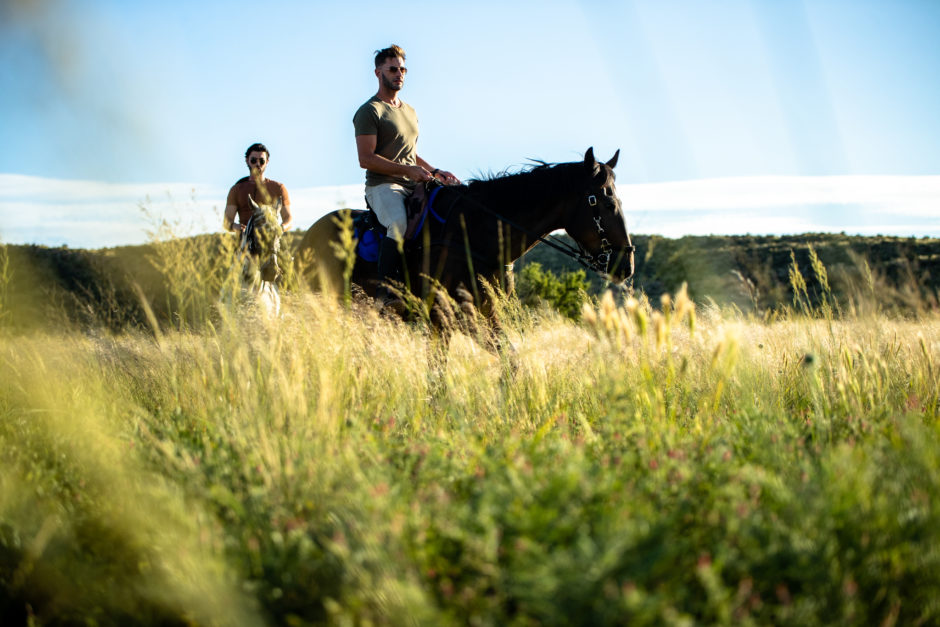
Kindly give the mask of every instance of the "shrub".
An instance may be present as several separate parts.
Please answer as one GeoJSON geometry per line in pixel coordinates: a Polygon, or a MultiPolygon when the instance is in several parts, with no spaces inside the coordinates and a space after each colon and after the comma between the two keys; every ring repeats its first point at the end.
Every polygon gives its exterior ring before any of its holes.
{"type": "Polygon", "coordinates": [[[587,299],[588,283],[585,272],[581,270],[570,272],[564,272],[559,276],[548,270],[543,269],[540,263],[530,263],[522,269],[517,286],[517,292],[520,299],[524,304],[531,306],[537,306],[544,303],[554,308],[567,317],[575,320],[579,319],[582,306],[587,299]]]}

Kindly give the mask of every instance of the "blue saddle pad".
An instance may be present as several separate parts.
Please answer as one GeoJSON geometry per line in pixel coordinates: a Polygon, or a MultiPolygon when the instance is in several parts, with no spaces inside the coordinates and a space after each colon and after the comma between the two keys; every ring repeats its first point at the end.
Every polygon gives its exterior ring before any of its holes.
{"type": "MultiPolygon", "coordinates": [[[[377,262],[379,254],[380,245],[385,236],[384,229],[378,229],[373,226],[371,220],[356,224],[355,236],[358,240],[356,251],[357,256],[367,262],[377,262]]],[[[445,221],[432,209],[432,203],[441,187],[436,187],[431,191],[423,212],[418,217],[419,221],[416,230],[409,240],[414,240],[424,227],[426,215],[430,212],[440,223],[445,221]]]]}
{"type": "Polygon", "coordinates": [[[377,262],[379,254],[379,250],[381,241],[381,237],[372,229],[367,229],[362,232],[357,232],[358,245],[356,251],[357,256],[368,262],[377,262]]]}

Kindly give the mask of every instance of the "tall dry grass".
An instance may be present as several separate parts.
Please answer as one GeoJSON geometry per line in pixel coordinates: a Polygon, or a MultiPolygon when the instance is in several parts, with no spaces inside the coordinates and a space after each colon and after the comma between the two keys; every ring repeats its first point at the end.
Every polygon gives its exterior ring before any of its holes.
{"type": "Polygon", "coordinates": [[[391,623],[462,624],[661,623],[888,624],[938,621],[940,592],[940,441],[937,421],[940,318],[926,311],[913,318],[796,306],[770,321],[691,303],[683,291],[652,306],[646,299],[604,299],[585,308],[581,322],[506,300],[500,305],[515,350],[510,358],[493,355],[468,336],[455,338],[445,367],[428,358],[428,329],[386,321],[362,305],[342,306],[312,294],[285,295],[283,317],[267,324],[247,309],[216,307],[216,295],[186,268],[210,267],[181,248],[164,263],[186,310],[176,324],[117,334],[56,329],[25,335],[0,334],[0,612],[14,621],[234,624],[391,623]]]}

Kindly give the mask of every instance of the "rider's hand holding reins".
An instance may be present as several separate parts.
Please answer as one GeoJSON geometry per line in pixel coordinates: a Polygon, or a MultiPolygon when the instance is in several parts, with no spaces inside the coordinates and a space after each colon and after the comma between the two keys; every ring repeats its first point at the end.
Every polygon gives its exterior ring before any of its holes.
{"type": "Polygon", "coordinates": [[[412,166],[408,166],[408,172],[407,177],[419,183],[423,183],[432,179],[433,175],[427,169],[420,165],[416,165],[412,166]]]}
{"type": "Polygon", "coordinates": [[[441,182],[447,185],[453,185],[460,184],[460,181],[450,172],[442,170],[436,168],[430,171],[427,169],[431,166],[426,166],[420,165],[408,166],[408,178],[420,183],[424,183],[433,179],[441,182]]]}
{"type": "Polygon", "coordinates": [[[460,180],[451,173],[446,171],[436,169],[430,174],[435,178],[441,180],[444,184],[449,185],[455,185],[460,184],[460,180]]]}

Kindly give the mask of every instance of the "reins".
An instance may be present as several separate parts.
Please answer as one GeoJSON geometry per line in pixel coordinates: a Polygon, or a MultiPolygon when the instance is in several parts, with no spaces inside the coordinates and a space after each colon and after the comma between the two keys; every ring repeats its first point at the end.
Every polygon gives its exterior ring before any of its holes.
{"type": "MultiPolygon", "coordinates": [[[[601,239],[602,246],[601,251],[596,257],[585,251],[579,243],[577,248],[551,235],[543,236],[503,216],[462,191],[456,186],[447,186],[459,199],[469,203],[494,217],[498,220],[571,258],[584,267],[600,275],[606,279],[608,275],[609,262],[612,250],[608,240],[602,235],[605,231],[601,224],[601,220],[596,196],[592,194],[587,194],[586,201],[588,205],[593,208],[594,221],[601,239]],[[598,263],[603,260],[603,267],[598,263]]],[[[636,248],[631,245],[621,248],[625,251],[632,253],[636,248]]],[[[451,206],[451,210],[457,204],[456,200],[451,206]]]]}

